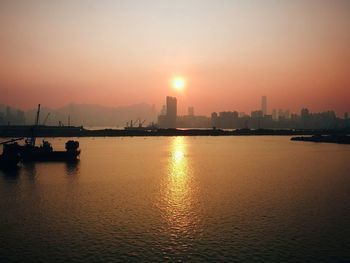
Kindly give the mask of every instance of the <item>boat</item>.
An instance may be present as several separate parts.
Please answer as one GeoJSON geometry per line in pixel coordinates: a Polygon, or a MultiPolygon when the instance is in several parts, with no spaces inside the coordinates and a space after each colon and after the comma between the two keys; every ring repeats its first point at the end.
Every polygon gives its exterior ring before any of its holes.
{"type": "Polygon", "coordinates": [[[37,146],[27,143],[23,146],[20,146],[20,157],[23,162],[31,162],[35,161],[42,162],[72,162],[77,161],[80,154],[79,145],[79,141],[70,140],[66,142],[65,147],[66,151],[58,151],[54,150],[51,144],[47,141],[43,140],[41,145],[37,146]]]}
{"type": "Polygon", "coordinates": [[[146,120],[143,120],[141,123],[141,119],[137,119],[136,121],[131,120],[129,124],[129,122],[127,122],[125,128],[124,126],[124,130],[131,131],[153,131],[158,129],[158,126],[152,122],[152,123],[147,126],[143,126],[146,120]],[[138,125],[136,126],[133,125],[137,123],[138,121],[138,125]]]}
{"type": "Polygon", "coordinates": [[[51,144],[47,141],[43,140],[41,146],[36,146],[36,133],[35,131],[39,124],[40,105],[39,103],[37,112],[35,125],[31,128],[31,136],[25,140],[25,145],[20,145],[19,144],[17,148],[22,162],[37,162],[35,161],[44,162],[52,162],[57,161],[62,162],[70,162],[77,161],[80,154],[79,145],[79,141],[70,140],[66,142],[65,147],[66,151],[58,151],[54,150],[51,144]]]}
{"type": "Polygon", "coordinates": [[[333,135],[316,135],[310,136],[292,137],[291,140],[294,141],[312,142],[319,143],[329,143],[346,144],[350,144],[350,136],[345,134],[346,135],[342,134],[339,135],[335,134],[333,135]]]}
{"type": "Polygon", "coordinates": [[[19,145],[15,141],[18,139],[13,139],[15,140],[12,140],[0,143],[2,146],[3,144],[3,151],[1,155],[0,153],[0,169],[5,170],[10,169],[14,169],[18,168],[18,165],[21,159],[21,157],[18,150],[19,145]]]}

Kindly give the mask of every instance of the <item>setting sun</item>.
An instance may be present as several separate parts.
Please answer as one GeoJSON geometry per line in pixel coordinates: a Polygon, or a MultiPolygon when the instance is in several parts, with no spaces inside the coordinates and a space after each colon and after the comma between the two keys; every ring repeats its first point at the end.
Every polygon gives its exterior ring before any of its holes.
{"type": "Polygon", "coordinates": [[[173,79],[173,85],[174,89],[175,89],[179,91],[184,89],[185,85],[185,81],[184,79],[180,77],[177,77],[173,79]]]}

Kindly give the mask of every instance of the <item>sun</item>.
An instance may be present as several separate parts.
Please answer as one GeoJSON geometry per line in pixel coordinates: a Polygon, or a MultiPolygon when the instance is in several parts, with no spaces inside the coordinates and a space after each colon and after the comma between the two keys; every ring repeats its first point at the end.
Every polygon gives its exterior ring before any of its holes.
{"type": "Polygon", "coordinates": [[[177,77],[173,79],[172,84],[175,90],[180,91],[184,89],[186,84],[184,78],[180,77],[177,77]]]}

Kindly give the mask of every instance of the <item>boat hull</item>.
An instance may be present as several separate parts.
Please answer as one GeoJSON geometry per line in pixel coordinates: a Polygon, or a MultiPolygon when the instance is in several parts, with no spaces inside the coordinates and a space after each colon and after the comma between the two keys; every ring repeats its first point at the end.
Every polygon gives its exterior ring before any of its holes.
{"type": "Polygon", "coordinates": [[[18,163],[20,162],[20,158],[19,157],[13,158],[7,158],[2,155],[0,155],[0,169],[5,170],[10,169],[14,169],[18,168],[18,163]]]}
{"type": "Polygon", "coordinates": [[[16,143],[10,143],[8,144],[4,144],[2,154],[0,154],[0,169],[4,170],[7,169],[13,169],[18,168],[18,163],[19,163],[21,159],[18,149],[18,144],[16,143]]]}
{"type": "Polygon", "coordinates": [[[42,152],[38,151],[28,152],[24,151],[21,155],[23,163],[24,162],[36,162],[34,161],[42,162],[72,162],[77,161],[80,154],[80,151],[69,152],[67,151],[62,151],[42,152]]]}

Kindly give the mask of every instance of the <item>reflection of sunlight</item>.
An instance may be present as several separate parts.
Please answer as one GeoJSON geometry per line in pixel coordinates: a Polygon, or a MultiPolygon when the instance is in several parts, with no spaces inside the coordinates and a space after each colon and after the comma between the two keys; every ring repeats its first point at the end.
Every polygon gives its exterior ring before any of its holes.
{"type": "Polygon", "coordinates": [[[182,161],[181,160],[184,158],[184,154],[183,151],[177,150],[176,150],[173,155],[174,162],[178,163],[182,161]]]}
{"type": "Polygon", "coordinates": [[[170,172],[171,177],[184,176],[186,175],[187,171],[187,160],[185,157],[186,150],[186,146],[185,141],[183,137],[177,137],[172,141],[170,152],[171,150],[171,158],[169,162],[169,166],[170,172]]]}
{"type": "Polygon", "coordinates": [[[165,202],[161,205],[164,211],[164,215],[171,229],[173,234],[185,233],[188,233],[194,222],[193,211],[193,193],[192,176],[188,161],[187,145],[185,137],[174,137],[170,145],[170,156],[168,160],[168,174],[163,186],[164,190],[162,199],[165,202]]]}

